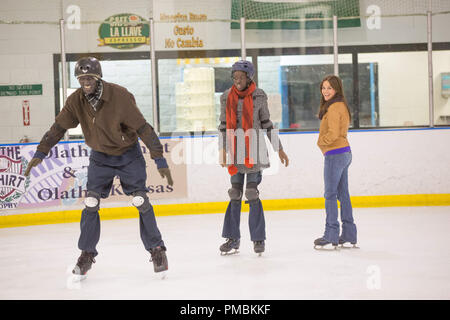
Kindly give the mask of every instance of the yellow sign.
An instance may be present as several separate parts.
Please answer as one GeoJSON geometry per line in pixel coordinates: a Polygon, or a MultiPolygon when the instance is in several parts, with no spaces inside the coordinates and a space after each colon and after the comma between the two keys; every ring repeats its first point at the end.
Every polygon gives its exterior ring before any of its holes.
{"type": "MultiPolygon", "coordinates": [[[[173,34],[177,38],[165,38],[164,48],[178,48],[182,49],[191,48],[203,48],[205,45],[204,40],[195,35],[195,28],[191,25],[186,25],[176,24],[173,28],[173,34]]],[[[188,14],[179,13],[175,14],[169,14],[161,13],[160,16],[161,21],[176,22],[202,22],[207,21],[207,15],[203,14],[197,14],[189,12],[188,14]]]]}

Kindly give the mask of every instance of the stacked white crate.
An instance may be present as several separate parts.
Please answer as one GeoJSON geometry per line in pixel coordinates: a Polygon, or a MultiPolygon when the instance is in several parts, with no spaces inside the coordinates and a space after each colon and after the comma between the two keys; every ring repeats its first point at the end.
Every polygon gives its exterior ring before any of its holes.
{"type": "Polygon", "coordinates": [[[214,68],[208,67],[198,67],[196,68],[188,68],[184,69],[183,82],[176,84],[176,109],[177,131],[199,131],[214,130],[217,128],[216,119],[216,112],[214,95],[215,91],[214,72],[214,68]]]}

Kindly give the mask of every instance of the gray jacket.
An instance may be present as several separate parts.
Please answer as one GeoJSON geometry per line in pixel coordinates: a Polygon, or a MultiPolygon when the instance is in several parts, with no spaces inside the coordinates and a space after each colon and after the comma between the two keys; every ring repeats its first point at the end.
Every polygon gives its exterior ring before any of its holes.
{"type": "MultiPolygon", "coordinates": [[[[266,142],[264,138],[265,133],[266,133],[273,148],[277,153],[282,147],[281,143],[278,136],[278,130],[273,130],[273,124],[270,118],[267,95],[262,89],[256,88],[253,94],[253,129],[255,129],[252,134],[250,142],[250,153],[255,161],[253,168],[247,168],[243,163],[243,159],[245,155],[245,146],[243,134],[238,134],[237,149],[237,158],[234,162],[240,173],[251,173],[260,171],[270,166],[266,142]]],[[[221,105],[220,122],[218,127],[219,133],[219,149],[224,149],[228,151],[229,147],[227,144],[226,131],[226,104],[230,88],[221,95],[220,100],[221,105]]],[[[237,109],[237,129],[242,129],[242,117],[243,99],[239,99],[237,109]]]]}

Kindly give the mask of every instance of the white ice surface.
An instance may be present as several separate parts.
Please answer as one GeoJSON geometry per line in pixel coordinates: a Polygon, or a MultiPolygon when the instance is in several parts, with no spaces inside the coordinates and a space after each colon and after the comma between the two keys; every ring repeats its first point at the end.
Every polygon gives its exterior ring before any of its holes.
{"type": "Polygon", "coordinates": [[[79,223],[47,225],[0,229],[0,299],[167,299],[174,300],[256,299],[450,299],[450,207],[415,207],[410,208],[383,208],[355,209],[354,214],[358,229],[358,243],[361,249],[342,249],[338,252],[313,250],[313,240],[322,235],[325,216],[323,210],[276,211],[266,212],[267,239],[265,253],[259,258],[253,252],[248,230],[248,214],[243,212],[241,222],[241,249],[238,255],[220,256],[218,248],[222,242],[221,233],[223,214],[156,217],[168,251],[169,271],[165,280],[158,279],[140,240],[137,219],[102,221],[101,238],[98,247],[99,254],[86,280],[80,283],[72,283],[70,272],[79,254],[77,247],[79,223]]]}

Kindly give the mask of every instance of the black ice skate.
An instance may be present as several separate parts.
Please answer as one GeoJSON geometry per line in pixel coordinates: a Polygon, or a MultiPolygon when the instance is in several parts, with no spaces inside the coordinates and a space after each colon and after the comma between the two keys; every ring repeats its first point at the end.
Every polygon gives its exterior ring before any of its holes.
{"type": "Polygon", "coordinates": [[[319,238],[314,241],[314,249],[319,250],[326,250],[328,249],[324,247],[330,244],[332,244],[333,248],[333,250],[337,250],[338,248],[338,244],[336,243],[332,243],[328,241],[323,238],[319,238]]]}
{"type": "Polygon", "coordinates": [[[352,248],[359,249],[359,248],[356,244],[356,242],[352,242],[348,241],[344,240],[341,236],[339,239],[339,244],[341,248],[348,248],[346,249],[352,248]],[[352,247],[344,246],[345,243],[349,243],[348,242],[352,245],[352,247]]]}
{"type": "Polygon", "coordinates": [[[157,246],[159,247],[152,248],[150,249],[151,257],[150,261],[153,262],[154,267],[154,271],[155,273],[162,272],[168,270],[168,262],[167,257],[165,253],[166,249],[164,246],[157,246]]]}
{"type": "Polygon", "coordinates": [[[265,243],[262,239],[261,241],[254,241],[254,252],[261,256],[261,255],[265,250],[265,243]]]}
{"type": "Polygon", "coordinates": [[[77,278],[73,280],[77,280],[79,281],[84,280],[87,276],[87,271],[91,269],[92,265],[92,263],[95,263],[94,255],[93,253],[89,253],[85,251],[83,251],[78,259],[77,263],[72,271],[72,272],[76,277],[77,278]]]}
{"type": "Polygon", "coordinates": [[[235,254],[240,252],[238,251],[240,244],[240,239],[227,239],[227,241],[223,244],[220,247],[221,255],[235,254]],[[234,251],[230,253],[231,249],[232,251],[234,248],[234,251]]]}

